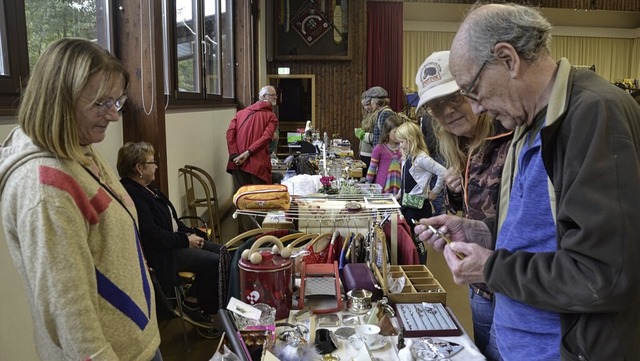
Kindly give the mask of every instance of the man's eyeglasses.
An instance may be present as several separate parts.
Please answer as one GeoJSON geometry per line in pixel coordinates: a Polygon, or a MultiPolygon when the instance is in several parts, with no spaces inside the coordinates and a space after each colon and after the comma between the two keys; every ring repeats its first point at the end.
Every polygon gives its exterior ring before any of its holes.
{"type": "Polygon", "coordinates": [[[102,115],[106,114],[111,108],[115,106],[116,110],[116,111],[120,111],[123,106],[128,98],[126,95],[122,95],[122,96],[114,100],[114,99],[110,98],[103,101],[94,103],[95,105],[99,107],[99,114],[102,115]]]}
{"type": "Polygon", "coordinates": [[[434,101],[427,103],[427,112],[432,116],[438,117],[443,115],[445,107],[459,108],[464,102],[466,100],[460,91],[445,97],[443,99],[434,101]]]}
{"type": "Polygon", "coordinates": [[[146,161],[142,162],[139,163],[143,164],[152,164],[157,165],[157,161],[146,161]]]}
{"type": "Polygon", "coordinates": [[[488,63],[490,61],[486,60],[485,60],[480,68],[466,89],[461,89],[460,92],[462,95],[477,102],[478,100],[478,93],[475,91],[481,74],[484,69],[488,63]]]}
{"type": "Polygon", "coordinates": [[[277,97],[277,94],[275,93],[265,93],[265,96],[270,96],[277,97]]]}

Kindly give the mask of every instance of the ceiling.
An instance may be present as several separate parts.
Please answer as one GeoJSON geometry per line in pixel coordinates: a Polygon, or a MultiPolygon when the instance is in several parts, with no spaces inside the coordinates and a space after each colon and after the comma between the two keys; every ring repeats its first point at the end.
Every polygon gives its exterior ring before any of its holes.
{"type": "MultiPolygon", "coordinates": [[[[635,29],[640,28],[640,12],[605,11],[601,10],[586,11],[581,10],[550,8],[542,8],[542,12],[554,26],[611,28],[628,29],[635,29]]],[[[460,4],[425,3],[403,2],[403,20],[408,21],[454,22],[459,23],[468,10],[471,5],[460,4]]]]}

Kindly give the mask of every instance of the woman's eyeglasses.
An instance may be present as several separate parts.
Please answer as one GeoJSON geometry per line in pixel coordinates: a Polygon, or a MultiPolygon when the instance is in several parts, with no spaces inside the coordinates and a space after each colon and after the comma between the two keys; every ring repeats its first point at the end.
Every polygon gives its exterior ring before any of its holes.
{"type": "Polygon", "coordinates": [[[157,165],[157,161],[146,161],[142,162],[139,163],[143,164],[152,164],[157,165]]]}
{"type": "Polygon", "coordinates": [[[427,103],[427,112],[432,116],[438,117],[443,115],[445,107],[451,107],[456,109],[462,105],[465,101],[465,97],[459,92],[450,95],[439,100],[434,101],[427,103]]]}
{"type": "Polygon", "coordinates": [[[99,107],[98,111],[100,115],[103,115],[107,113],[111,108],[115,106],[116,110],[116,111],[120,111],[123,106],[128,98],[126,95],[122,95],[122,96],[116,99],[110,98],[103,101],[94,103],[95,105],[99,107]]]}

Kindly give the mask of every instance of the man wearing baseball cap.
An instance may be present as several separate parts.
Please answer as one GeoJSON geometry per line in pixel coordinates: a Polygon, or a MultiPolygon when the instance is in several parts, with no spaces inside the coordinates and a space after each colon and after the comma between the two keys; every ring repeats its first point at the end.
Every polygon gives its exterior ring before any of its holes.
{"type": "MultiPolygon", "coordinates": [[[[505,158],[512,138],[512,132],[506,130],[502,125],[487,114],[475,114],[469,101],[460,93],[460,89],[449,70],[449,51],[439,51],[431,54],[423,63],[417,72],[415,80],[420,98],[417,109],[424,106],[431,117],[440,152],[444,157],[447,170],[445,177],[445,200],[447,207],[451,213],[461,212],[465,218],[480,220],[496,215],[500,180],[505,158]]],[[[484,284],[471,284],[469,291],[475,342],[480,351],[490,360],[501,360],[495,338],[491,332],[493,317],[493,295],[484,284]]]]}

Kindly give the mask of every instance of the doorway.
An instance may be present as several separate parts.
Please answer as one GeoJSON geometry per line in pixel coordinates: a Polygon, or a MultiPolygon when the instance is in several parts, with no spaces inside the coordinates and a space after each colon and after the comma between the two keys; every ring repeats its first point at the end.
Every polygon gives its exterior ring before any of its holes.
{"type": "Polygon", "coordinates": [[[311,74],[281,75],[273,75],[267,75],[268,84],[274,86],[278,94],[278,106],[273,110],[278,118],[280,132],[278,146],[278,153],[285,153],[285,149],[287,145],[287,132],[295,132],[299,129],[305,129],[306,121],[310,120],[313,128],[315,125],[315,75],[311,74]]]}

